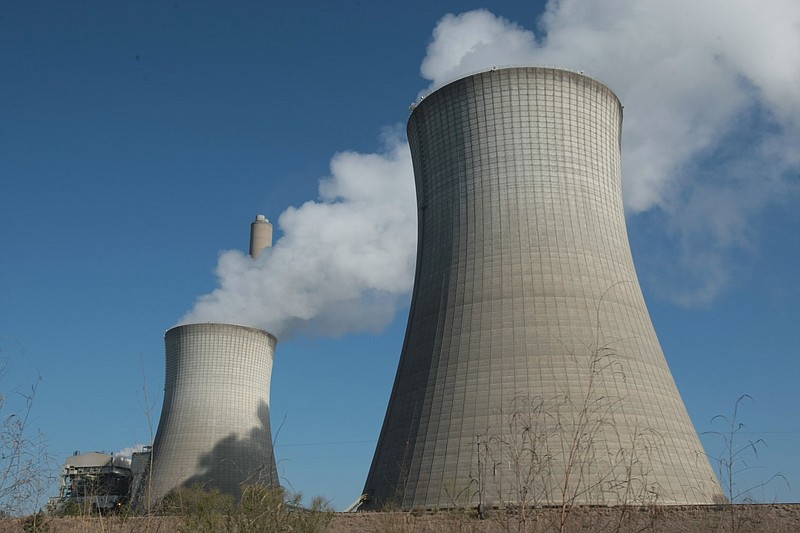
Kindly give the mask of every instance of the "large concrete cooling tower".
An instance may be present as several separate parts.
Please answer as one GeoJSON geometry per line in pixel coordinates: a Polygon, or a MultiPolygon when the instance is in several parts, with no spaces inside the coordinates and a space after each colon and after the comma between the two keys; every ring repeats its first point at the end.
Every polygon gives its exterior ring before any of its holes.
{"type": "Polygon", "coordinates": [[[203,323],[176,326],[165,334],[166,356],[166,374],[164,403],[153,448],[152,474],[149,487],[151,502],[156,502],[175,487],[198,485],[238,497],[243,484],[262,484],[278,487],[278,480],[270,431],[270,384],[276,338],[265,331],[244,326],[215,323],[203,323]]]}
{"type": "Polygon", "coordinates": [[[405,340],[387,412],[365,487],[371,509],[388,504],[404,509],[513,503],[528,505],[667,503],[711,503],[719,494],[718,484],[674,383],[651,322],[636,275],[627,237],[621,193],[620,158],[622,108],[616,96],[603,84],[577,73],[547,68],[509,68],[480,73],[452,82],[424,98],[412,112],[408,126],[417,190],[419,231],[415,285],[405,340]]]}

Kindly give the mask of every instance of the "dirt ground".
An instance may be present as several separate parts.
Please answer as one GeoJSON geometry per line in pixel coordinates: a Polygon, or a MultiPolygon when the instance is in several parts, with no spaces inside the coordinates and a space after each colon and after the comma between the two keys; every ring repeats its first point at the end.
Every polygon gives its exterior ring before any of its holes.
{"type": "MultiPolygon", "coordinates": [[[[687,533],[800,533],[800,504],[760,504],[728,506],[675,506],[636,508],[582,507],[571,509],[564,530],[571,533],[632,532],[687,533]]],[[[337,513],[326,531],[332,533],[434,533],[444,532],[475,533],[525,532],[535,533],[559,532],[561,513],[556,509],[536,509],[522,515],[501,511],[490,511],[484,519],[480,519],[472,512],[450,511],[420,514],[394,512],[380,513],[337,513]]],[[[51,533],[74,533],[93,532],[128,533],[173,532],[180,528],[180,519],[165,517],[141,517],[129,518],[112,517],[108,518],[73,518],[49,519],[40,531],[51,533]]],[[[35,531],[21,519],[1,519],[0,533],[35,531]]]]}
{"type": "MultiPolygon", "coordinates": [[[[566,526],[563,531],[587,533],[591,532],[728,533],[800,533],[800,504],[779,505],[695,506],[638,508],[632,509],[597,507],[581,507],[572,509],[567,518],[566,526]]],[[[471,514],[448,512],[415,516],[408,513],[372,513],[338,514],[327,533],[359,533],[398,532],[428,533],[449,532],[473,533],[528,532],[560,532],[561,514],[555,509],[538,509],[525,516],[497,511],[491,512],[482,520],[471,514]]]]}

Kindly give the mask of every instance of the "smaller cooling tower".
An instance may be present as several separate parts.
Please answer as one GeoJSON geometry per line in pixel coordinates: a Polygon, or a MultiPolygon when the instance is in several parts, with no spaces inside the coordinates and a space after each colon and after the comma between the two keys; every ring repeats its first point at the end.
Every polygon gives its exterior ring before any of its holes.
{"type": "Polygon", "coordinates": [[[165,397],[153,449],[152,474],[149,485],[149,503],[156,502],[176,487],[197,485],[239,498],[243,484],[262,484],[275,487],[279,486],[270,430],[270,384],[276,338],[263,330],[238,325],[215,323],[202,323],[174,327],[165,333],[166,359],[165,397]]]}
{"type": "Polygon", "coordinates": [[[254,259],[258,257],[265,248],[272,246],[273,228],[272,224],[267,220],[263,214],[259,214],[251,224],[249,255],[254,259]]]}

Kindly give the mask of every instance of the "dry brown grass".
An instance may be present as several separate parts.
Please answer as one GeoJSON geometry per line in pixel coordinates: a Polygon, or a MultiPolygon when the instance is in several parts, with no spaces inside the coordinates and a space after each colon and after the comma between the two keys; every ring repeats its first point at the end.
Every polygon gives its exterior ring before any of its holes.
{"type": "MultiPolygon", "coordinates": [[[[662,533],[730,533],[729,506],[657,506],[623,509],[619,507],[574,507],[567,531],[573,533],[617,532],[624,533],[645,532],[662,533]],[[618,520],[624,510],[624,520],[618,520]]],[[[474,512],[458,510],[424,514],[399,512],[337,513],[326,530],[329,533],[434,533],[445,532],[468,533],[499,533],[519,530],[505,526],[501,516],[494,515],[481,521],[474,512]]],[[[46,531],[53,533],[86,533],[90,532],[125,533],[173,532],[181,529],[183,522],[179,517],[106,517],[102,518],[71,517],[48,520],[46,531]]],[[[741,518],[738,531],[745,533],[795,533],[800,531],[800,504],[755,504],[751,505],[735,505],[733,511],[741,518]]],[[[529,522],[529,532],[558,531],[560,508],[535,510],[535,522],[529,522]]],[[[22,519],[0,519],[0,533],[25,532],[22,519]]],[[[512,520],[505,523],[517,524],[512,520]]]]}

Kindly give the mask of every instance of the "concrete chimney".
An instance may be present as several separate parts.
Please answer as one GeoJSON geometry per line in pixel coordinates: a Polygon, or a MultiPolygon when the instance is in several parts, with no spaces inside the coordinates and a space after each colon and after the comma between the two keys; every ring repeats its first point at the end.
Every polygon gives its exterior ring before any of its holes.
{"type": "Polygon", "coordinates": [[[249,255],[254,259],[258,257],[265,248],[272,246],[273,227],[271,223],[267,220],[263,214],[259,214],[251,224],[249,255]]]}

